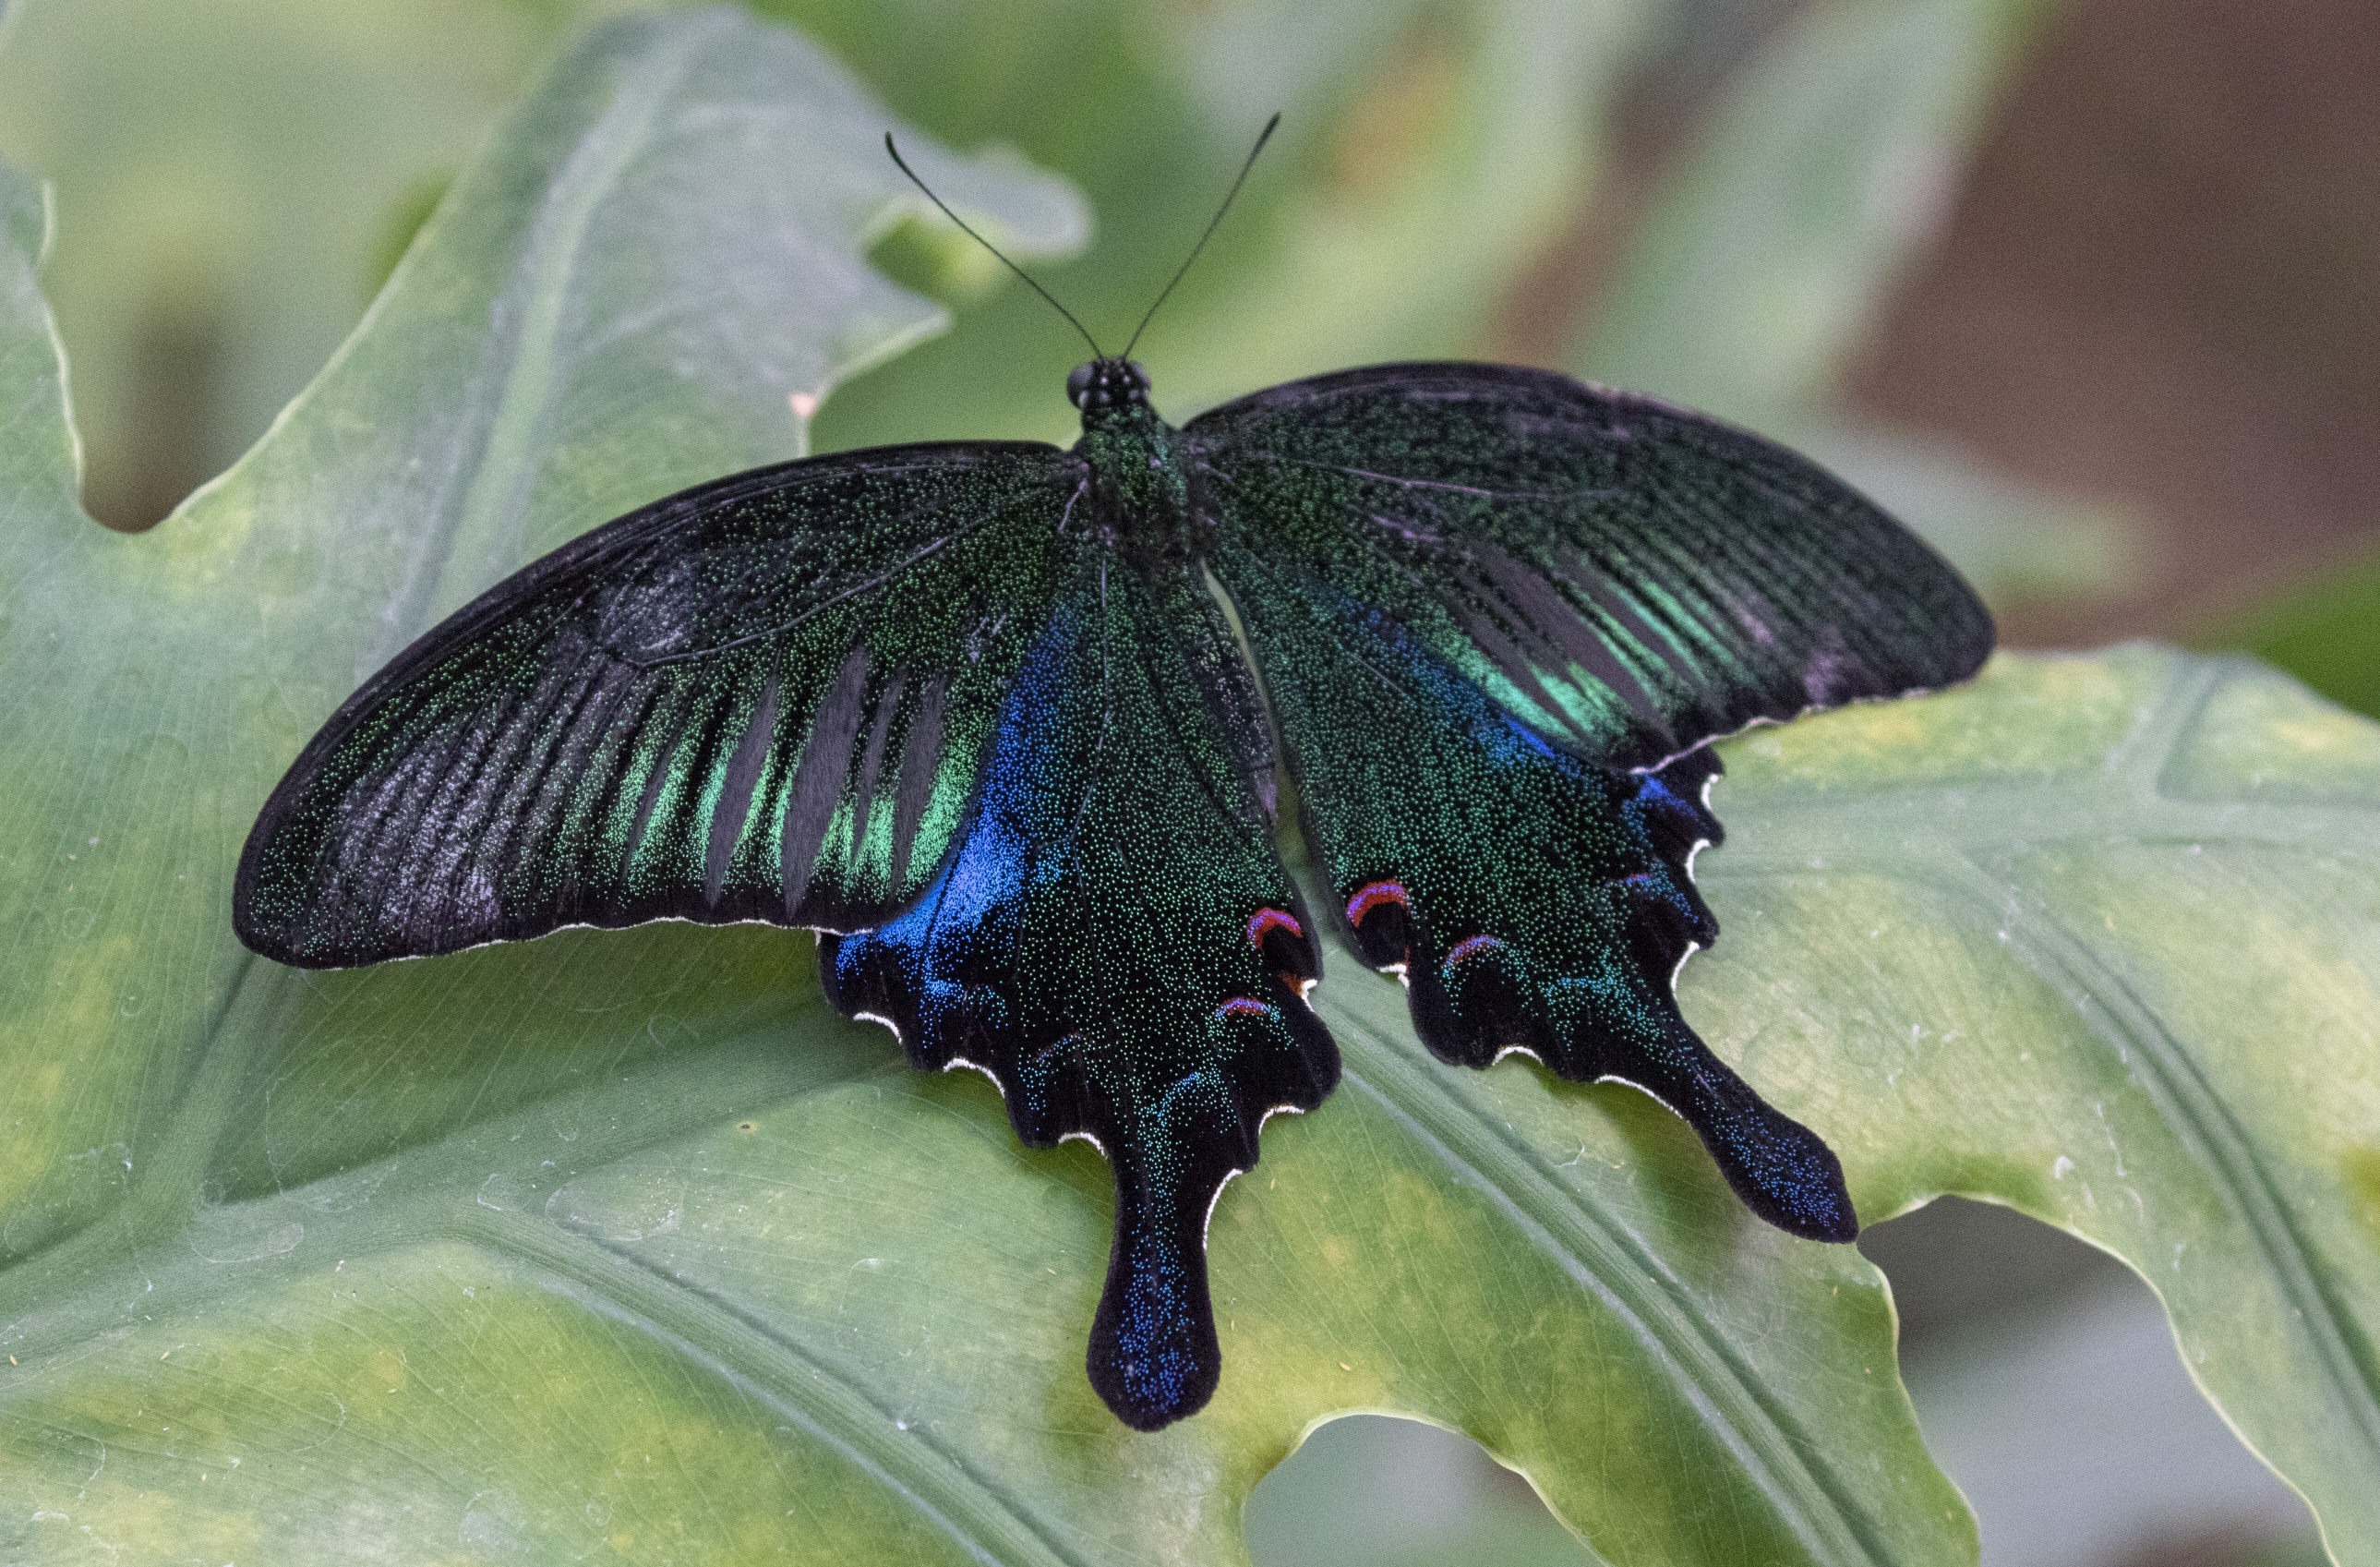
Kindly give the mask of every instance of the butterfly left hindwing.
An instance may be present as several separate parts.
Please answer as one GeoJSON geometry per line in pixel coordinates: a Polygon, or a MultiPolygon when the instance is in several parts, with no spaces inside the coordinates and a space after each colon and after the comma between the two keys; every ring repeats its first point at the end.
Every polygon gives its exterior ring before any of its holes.
{"type": "Polygon", "coordinates": [[[250,836],[236,891],[235,921],[250,948],[288,963],[333,967],[534,936],[566,925],[752,919],[859,933],[828,940],[827,990],[841,1009],[892,1023],[916,1065],[978,1064],[999,1081],[1018,1136],[1037,1148],[1084,1134],[1110,1157],[1117,1189],[1115,1245],[1088,1354],[1092,1383],[1128,1423],[1154,1429],[1204,1404],[1220,1371],[1204,1258],[1204,1222],[1221,1184],[1257,1160],[1257,1130],[1272,1110],[1314,1108],[1337,1081],[1337,1051],[1303,1000],[1318,961],[1297,891],[1270,848],[1262,717],[1220,611],[1191,578],[1126,570],[1076,517],[1084,464],[1044,446],[913,447],[823,458],[723,480],[622,517],[512,577],[431,632],[346,701],[279,785],[250,836]]]}

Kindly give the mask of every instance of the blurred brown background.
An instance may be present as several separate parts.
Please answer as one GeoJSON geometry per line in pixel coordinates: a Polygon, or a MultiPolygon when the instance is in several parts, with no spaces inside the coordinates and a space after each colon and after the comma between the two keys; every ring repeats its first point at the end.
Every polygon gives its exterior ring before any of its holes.
{"type": "MultiPolygon", "coordinates": [[[[1843,381],[1845,402],[1879,422],[1932,433],[2044,490],[2117,503],[2129,532],[2120,584],[2102,597],[1998,606],[2005,641],[2022,647],[2091,646],[2132,637],[2217,641],[2243,608],[2328,572],[2366,564],[2380,546],[2380,6],[2340,0],[2076,0],[2056,9],[1996,105],[1939,237],[1900,286],[1843,381]]],[[[1670,55],[1632,88],[1606,192],[1512,301],[1504,334],[1510,357],[1559,363],[1558,334],[1609,276],[1644,200],[1689,145],[1703,105],[1796,6],[1734,0],[1736,26],[1702,34],[1702,53],[1670,55]]]]}
{"type": "Polygon", "coordinates": [[[1853,402],[1882,416],[1953,435],[1996,464],[2057,489],[2125,498],[2143,532],[2134,579],[2104,601],[2009,616],[2011,641],[2088,645],[2129,636],[2192,637],[2265,593],[2366,553],[2380,541],[2380,7],[2350,0],[2088,0],[2066,8],[1999,105],[1938,248],[1903,288],[1848,385],[1853,402]]]}

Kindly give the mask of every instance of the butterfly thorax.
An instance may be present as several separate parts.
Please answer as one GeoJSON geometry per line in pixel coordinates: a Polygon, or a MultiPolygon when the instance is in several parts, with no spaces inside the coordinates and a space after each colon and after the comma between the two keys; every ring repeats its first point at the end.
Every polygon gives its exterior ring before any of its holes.
{"type": "Polygon", "coordinates": [[[1151,575],[1182,570],[1205,554],[1208,527],[1201,522],[1192,493],[1193,462],[1182,433],[1167,424],[1148,401],[1148,381],[1138,365],[1119,359],[1101,359],[1077,369],[1069,382],[1070,397],[1083,412],[1084,434],[1074,450],[1088,467],[1088,522],[1095,538],[1151,575]]]}

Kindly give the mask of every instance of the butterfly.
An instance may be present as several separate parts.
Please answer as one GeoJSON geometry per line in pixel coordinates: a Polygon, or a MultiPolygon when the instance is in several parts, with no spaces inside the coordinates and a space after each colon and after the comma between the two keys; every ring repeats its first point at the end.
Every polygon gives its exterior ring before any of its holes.
{"type": "Polygon", "coordinates": [[[1387,364],[1281,384],[1169,426],[1140,364],[1097,347],[1066,388],[1083,423],[1078,443],[949,442],[836,453],[722,478],[636,510],[527,566],[422,637],[350,697],[305,748],[261,812],[236,877],[235,926],[249,948],[287,965],[332,968],[661,918],[811,928],[831,1003],[892,1027],[912,1065],[990,1075],[1026,1145],[1089,1138],[1111,1168],[1113,1246],[1086,1356],[1091,1384],[1125,1425],[1154,1431],[1203,1407],[1220,1376],[1204,1231],[1224,1183],[1255,1165],[1267,1116],[1318,1108],[1339,1077],[1338,1050],[1311,1005],[1327,921],[1369,966],[1401,978],[1419,1039],[1444,1063],[1482,1068],[1518,1049],[1566,1080],[1633,1083],[1684,1117],[1752,1211],[1798,1236],[1848,1242],[1858,1224],[1834,1153],[1715,1057],[1680,1015],[1673,974],[1718,932],[1689,868],[1722,833],[1705,799],[1720,766],[1707,743],[1756,722],[1958,682],[1990,651],[1992,621],[1952,568],[1875,505],[1805,458],[1713,419],[1541,370],[1467,363],[1387,364]],[[1273,842],[1285,771],[1323,899],[1312,907],[1273,842]]]}

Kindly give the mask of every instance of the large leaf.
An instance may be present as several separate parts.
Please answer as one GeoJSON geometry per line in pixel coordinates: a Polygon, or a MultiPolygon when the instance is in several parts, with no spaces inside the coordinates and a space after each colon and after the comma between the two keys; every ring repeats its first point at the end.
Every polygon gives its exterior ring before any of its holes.
{"type": "MultiPolygon", "coordinates": [[[[725,15],[607,30],[565,61],[443,210],[351,346],[246,463],[152,536],[112,539],[77,516],[59,363],[29,273],[43,214],[21,181],[7,185],[0,348],[0,1542],[28,1559],[811,1560],[1232,1561],[1238,1499],[1314,1419],[1352,1407],[1396,1410],[1459,1426],[1515,1464],[1613,1561],[1939,1561],[1973,1557],[1972,1526],[1923,1452],[1891,1368],[1889,1306],[1855,1252],[1793,1242],[1747,1219],[1682,1126],[1631,1090],[1442,1069],[1414,1044],[1396,990],[1339,954],[1319,997],[1349,1058],[1343,1089],[1315,1116],[1276,1122],[1211,1233],[1226,1380],[1210,1411],[1154,1439],[1125,1432],[1095,1402],[1079,1363],[1109,1232],[1107,1181],[1091,1150],[1023,1151],[988,1085],[909,1073],[881,1035],[827,1012],[798,934],[652,926],[322,977],[243,958],[225,905],[237,845],[278,770],[354,681],[436,613],[560,538],[690,478],[783,454],[796,436],[784,404],[931,320],[856,264],[863,238],[904,199],[875,158],[876,114],[807,49],[725,15]]],[[[2370,1024],[2380,982],[2380,735],[2253,671],[2147,654],[2001,664],[1973,692],[1860,711],[1740,740],[1719,800],[1734,836],[1701,863],[1728,938],[1686,974],[1686,1010],[1765,1092],[1833,1138],[1872,1219],[1948,1186],[2015,1199],[2121,1248],[2168,1290],[2202,1381],[2318,1504],[2344,1558],[2380,1542],[2368,1306],[2379,1257],[2370,1024]]],[[[928,174],[1028,250],[1077,231],[1063,195],[1028,178],[933,158],[928,174]]]]}
{"type": "Polygon", "coordinates": [[[150,521],[261,434],[280,405],[304,386],[364,310],[405,234],[395,225],[464,161],[544,44],[524,7],[476,0],[212,0],[202,7],[139,0],[11,0],[0,65],[0,142],[13,161],[57,185],[63,223],[47,289],[74,358],[77,415],[97,460],[92,500],[110,518],[150,521]]]}
{"type": "Polygon", "coordinates": [[[2337,1560],[2356,1563],[2380,1550],[2380,729],[2257,665],[2133,647],[2094,658],[1997,661],[1973,688],[1942,699],[1833,713],[1734,742],[1720,802],[1731,836],[1705,880],[1728,933],[1684,984],[1687,1010],[1756,1066],[1803,1078],[1815,1124],[1830,1129],[1863,1217],[1876,1222],[1945,1191],[2000,1200],[2107,1248],[2139,1270],[2168,1306],[2186,1367],[2243,1438],[2313,1503],[2337,1560]]]}

